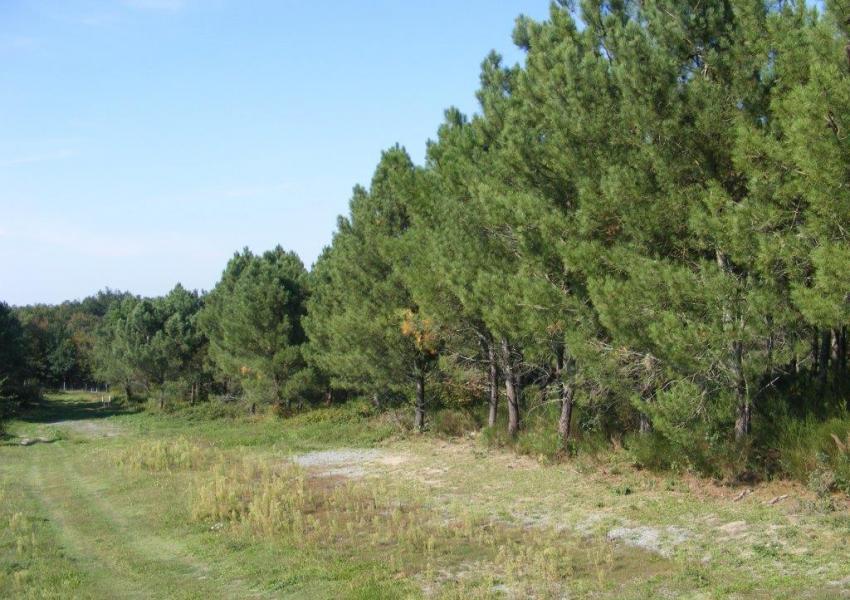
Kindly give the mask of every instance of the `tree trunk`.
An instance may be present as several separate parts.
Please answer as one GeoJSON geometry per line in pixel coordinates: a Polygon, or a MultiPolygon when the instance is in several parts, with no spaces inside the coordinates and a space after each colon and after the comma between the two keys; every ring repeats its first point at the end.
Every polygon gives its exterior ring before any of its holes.
{"type": "MultiPolygon", "coordinates": [[[[751,410],[743,365],[743,342],[739,339],[734,339],[731,343],[730,348],[731,368],[734,380],[736,400],[736,416],[734,432],[735,440],[742,441],[750,431],[751,410]]],[[[731,271],[727,257],[719,248],[716,252],[717,265],[725,274],[731,271]]],[[[723,319],[724,329],[732,327],[734,320],[732,310],[726,305],[723,310],[723,319]]]]}
{"type": "Polygon", "coordinates": [[[835,359],[835,380],[839,390],[843,392],[847,390],[847,327],[842,327],[838,332],[838,355],[835,359]]]}
{"type": "Polygon", "coordinates": [[[822,394],[826,392],[828,379],[829,361],[831,352],[832,330],[827,330],[821,333],[819,349],[818,366],[818,385],[819,389],[822,394]]]}
{"type": "Polygon", "coordinates": [[[520,426],[519,407],[519,393],[515,368],[507,340],[503,339],[501,343],[503,356],[505,385],[508,413],[508,435],[514,438],[517,434],[520,426]]]}
{"type": "Polygon", "coordinates": [[[820,372],[819,358],[820,360],[819,343],[820,335],[817,329],[815,328],[811,346],[811,352],[813,364],[810,374],[810,380],[814,383],[815,376],[820,372]]]}
{"type": "Polygon", "coordinates": [[[124,387],[126,397],[128,402],[132,401],[132,394],[131,387],[129,384],[125,384],[124,387]]]}
{"type": "Polygon", "coordinates": [[[505,382],[508,413],[508,435],[514,438],[517,434],[519,429],[519,403],[517,383],[515,376],[512,372],[508,371],[505,376],[505,382]]]}
{"type": "Polygon", "coordinates": [[[561,406],[560,414],[558,424],[558,433],[561,443],[562,448],[566,451],[570,439],[574,392],[573,386],[568,381],[569,375],[569,364],[565,357],[566,353],[564,347],[559,347],[556,353],[556,365],[559,394],[561,406]]]}
{"type": "Polygon", "coordinates": [[[563,449],[567,449],[571,434],[571,422],[573,409],[574,387],[566,382],[562,381],[560,385],[561,387],[561,409],[558,427],[558,432],[563,449]]]}
{"type": "Polygon", "coordinates": [[[417,372],[416,381],[415,417],[414,426],[415,430],[421,433],[424,431],[425,423],[425,376],[421,369],[417,372]]]}
{"type": "Polygon", "coordinates": [[[382,406],[379,394],[375,391],[372,396],[372,401],[374,406],[376,410],[381,410],[382,406]]]}
{"type": "Polygon", "coordinates": [[[735,441],[742,441],[750,431],[751,427],[751,407],[746,382],[743,371],[742,357],[743,345],[740,341],[733,342],[733,369],[736,381],[736,406],[735,441]]]}
{"type": "Polygon", "coordinates": [[[159,408],[160,410],[164,410],[165,402],[164,390],[160,390],[159,399],[159,408]]]}
{"type": "Polygon", "coordinates": [[[488,427],[494,427],[496,422],[499,396],[499,375],[497,359],[495,349],[491,342],[488,347],[489,375],[489,404],[488,427]]]}
{"type": "Polygon", "coordinates": [[[843,337],[843,328],[836,328],[832,330],[832,356],[833,386],[836,391],[841,390],[844,362],[844,357],[845,353],[843,337]]]}
{"type": "Polygon", "coordinates": [[[751,407],[747,398],[739,398],[737,406],[737,411],[735,425],[735,440],[740,442],[746,438],[750,430],[751,416],[751,407]]]}

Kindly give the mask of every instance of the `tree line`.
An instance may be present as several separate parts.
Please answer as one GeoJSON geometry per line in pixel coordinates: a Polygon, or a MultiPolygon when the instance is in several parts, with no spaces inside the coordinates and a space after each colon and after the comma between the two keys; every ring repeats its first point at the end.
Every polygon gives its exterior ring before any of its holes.
{"type": "Polygon", "coordinates": [[[90,388],[105,382],[95,371],[95,349],[101,329],[101,322],[112,306],[131,294],[107,289],[80,301],[70,301],[57,305],[36,305],[13,308],[0,302],[0,399],[5,401],[6,410],[0,410],[0,417],[9,411],[11,404],[37,398],[40,388],[69,389],[90,388]]]}
{"type": "MultiPolygon", "coordinates": [[[[296,255],[279,248],[257,256],[246,250],[233,256],[216,287],[207,295],[176,288],[163,298],[116,297],[99,320],[85,367],[95,378],[126,390],[202,399],[211,391],[294,408],[293,404],[361,396],[381,407],[410,403],[414,428],[424,429],[435,406],[486,407],[487,424],[517,436],[530,409],[552,407],[552,426],[566,450],[579,432],[650,435],[686,452],[695,445],[749,444],[754,429],[780,417],[803,418],[842,414],[850,397],[847,356],[850,292],[850,1],[828,0],[818,9],[801,1],[585,0],[553,3],[547,21],[518,18],[512,39],[525,53],[524,65],[508,66],[494,53],[482,62],[477,115],[449,108],[420,166],[400,146],[385,150],[368,187],[355,187],[348,215],[339,218],[334,238],[309,273],[296,255]]],[[[39,377],[55,384],[64,372],[59,353],[39,377]]],[[[39,311],[31,308],[17,311],[26,323],[39,311]]]]}

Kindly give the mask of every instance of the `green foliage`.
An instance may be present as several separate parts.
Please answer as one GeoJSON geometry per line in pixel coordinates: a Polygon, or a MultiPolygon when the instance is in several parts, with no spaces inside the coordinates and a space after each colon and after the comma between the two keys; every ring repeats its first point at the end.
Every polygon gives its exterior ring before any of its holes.
{"type": "Polygon", "coordinates": [[[288,405],[310,393],[314,378],[306,366],[302,352],[306,340],[301,321],[305,311],[308,294],[307,272],[297,255],[278,247],[257,257],[247,249],[231,258],[220,281],[206,300],[206,306],[200,319],[210,345],[210,359],[227,380],[237,383],[255,401],[269,403],[284,403],[288,405]]]}
{"type": "Polygon", "coordinates": [[[444,409],[435,413],[431,429],[435,434],[450,437],[463,437],[480,429],[480,423],[474,414],[467,410],[455,409],[444,409]]]}
{"type": "Polygon", "coordinates": [[[413,300],[405,279],[404,236],[410,226],[409,206],[416,200],[418,174],[403,148],[396,148],[385,152],[372,180],[371,190],[356,187],[351,203],[351,217],[340,219],[333,243],[319,258],[312,274],[312,293],[304,325],[310,340],[307,350],[310,363],[329,376],[333,387],[365,394],[385,403],[395,397],[412,398],[415,381],[424,379],[434,362],[437,346],[430,322],[420,317],[418,306],[413,300]]]}
{"type": "Polygon", "coordinates": [[[198,318],[204,299],[196,292],[187,290],[179,284],[165,296],[152,299],[127,297],[111,306],[100,324],[94,347],[95,374],[100,380],[122,389],[130,400],[134,389],[140,389],[149,394],[157,394],[162,404],[167,397],[188,395],[188,389],[195,390],[197,385],[205,380],[204,364],[207,342],[199,327],[198,318]]]}
{"type": "Polygon", "coordinates": [[[41,385],[53,388],[66,388],[71,389],[90,386],[96,382],[95,347],[98,329],[105,315],[111,307],[129,296],[125,293],[107,289],[80,301],[70,301],[57,305],[36,305],[17,308],[15,312],[22,323],[24,332],[25,358],[29,375],[41,385]]]}
{"type": "Polygon", "coordinates": [[[28,374],[26,362],[24,333],[20,322],[9,306],[4,303],[0,303],[0,434],[3,422],[14,409],[19,401],[27,399],[26,379],[28,374]]]}
{"type": "Polygon", "coordinates": [[[775,442],[779,465],[783,473],[801,481],[807,482],[822,494],[837,490],[850,494],[850,417],[845,415],[820,422],[810,418],[804,420],[784,418],[775,428],[777,438],[775,442]]]}

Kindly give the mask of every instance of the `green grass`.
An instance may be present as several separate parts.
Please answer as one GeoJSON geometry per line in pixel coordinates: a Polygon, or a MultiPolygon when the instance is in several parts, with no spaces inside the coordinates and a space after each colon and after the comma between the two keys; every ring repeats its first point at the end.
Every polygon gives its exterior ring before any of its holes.
{"type": "Polygon", "coordinates": [[[290,419],[248,415],[242,407],[205,405],[172,413],[136,412],[121,406],[103,408],[93,394],[55,394],[8,428],[11,436],[0,448],[0,597],[45,598],[415,598],[568,597],[609,598],[688,597],[699,598],[833,598],[847,592],[850,523],[846,510],[828,510],[802,487],[779,483],[762,485],[736,503],[739,488],[721,488],[704,481],[657,476],[634,470],[625,453],[544,466],[534,459],[490,448],[482,442],[459,442],[399,434],[396,427],[355,404],[312,411],[290,419]],[[369,466],[362,478],[347,479],[302,469],[286,460],[291,454],[340,447],[380,447],[386,460],[369,466]],[[46,440],[26,447],[16,443],[22,436],[46,440]],[[628,545],[642,535],[650,550],[628,545]],[[788,498],[771,505],[766,501],[786,494],[788,498]]]}

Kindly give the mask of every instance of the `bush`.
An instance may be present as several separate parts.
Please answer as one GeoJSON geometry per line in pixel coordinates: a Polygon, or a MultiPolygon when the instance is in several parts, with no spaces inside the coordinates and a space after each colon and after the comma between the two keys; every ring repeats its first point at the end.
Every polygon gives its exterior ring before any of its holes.
{"type": "Polygon", "coordinates": [[[803,420],[787,418],[774,425],[779,466],[783,474],[812,486],[819,493],[824,493],[823,487],[850,493],[850,415],[843,415],[819,422],[810,417],[803,420]]]}
{"type": "Polygon", "coordinates": [[[517,453],[542,458],[552,459],[562,453],[561,441],[554,427],[550,426],[547,428],[537,427],[524,430],[518,434],[514,447],[517,453]]]}
{"type": "Polygon", "coordinates": [[[380,411],[374,418],[374,422],[376,426],[388,432],[388,435],[398,435],[402,436],[413,432],[414,428],[414,416],[412,411],[407,407],[402,408],[392,407],[380,411]]]}
{"type": "Polygon", "coordinates": [[[499,448],[507,446],[510,442],[510,440],[505,429],[500,423],[496,423],[496,425],[491,427],[489,426],[482,428],[479,439],[484,446],[491,448],[499,448]]]}
{"type": "Polygon", "coordinates": [[[689,430],[690,437],[681,434],[672,440],[657,430],[643,433],[633,433],[626,436],[624,444],[635,466],[655,471],[693,472],[699,475],[737,482],[758,479],[764,477],[764,469],[755,459],[751,443],[740,444],[717,434],[704,426],[689,430]]]}
{"type": "Polygon", "coordinates": [[[431,427],[432,431],[437,434],[449,437],[461,437],[471,432],[479,431],[480,424],[473,413],[467,410],[455,409],[443,409],[435,413],[432,420],[431,427]]]}
{"type": "Polygon", "coordinates": [[[629,434],[625,437],[624,444],[634,464],[639,467],[655,471],[668,470],[679,471],[688,467],[682,462],[682,458],[674,448],[674,444],[669,440],[656,432],[650,432],[646,434],[629,434]]]}
{"type": "Polygon", "coordinates": [[[658,430],[643,434],[631,434],[625,438],[625,446],[636,466],[653,470],[691,471],[701,475],[734,480],[784,477],[796,480],[808,486],[820,496],[833,491],[850,492],[850,415],[842,413],[825,420],[818,419],[811,415],[804,417],[790,414],[774,405],[764,409],[766,415],[755,422],[755,429],[745,444],[740,444],[703,424],[698,424],[671,437],[658,430]]]}
{"type": "Polygon", "coordinates": [[[187,403],[183,403],[174,407],[180,412],[181,418],[200,421],[224,419],[232,419],[241,418],[249,415],[251,409],[250,404],[244,401],[226,401],[222,399],[217,398],[204,402],[199,402],[193,405],[187,403]]]}
{"type": "Polygon", "coordinates": [[[532,410],[526,412],[517,437],[512,440],[507,433],[506,416],[503,411],[494,427],[484,427],[481,431],[480,440],[487,447],[510,447],[518,453],[551,460],[563,459],[566,455],[573,456],[581,454],[594,455],[611,450],[611,443],[603,432],[589,427],[591,422],[584,408],[579,405],[575,405],[569,448],[563,448],[560,437],[557,433],[557,424],[560,414],[560,406],[556,403],[539,404],[532,410]],[[588,429],[583,425],[588,423],[588,429]]]}

